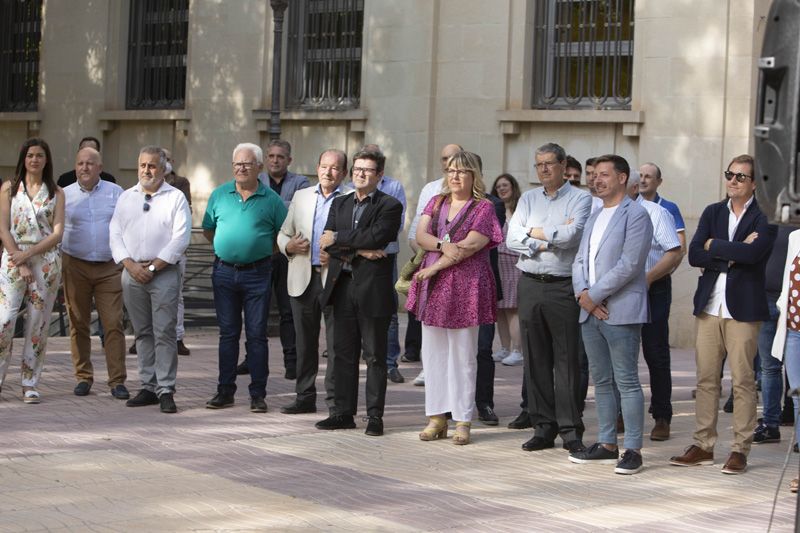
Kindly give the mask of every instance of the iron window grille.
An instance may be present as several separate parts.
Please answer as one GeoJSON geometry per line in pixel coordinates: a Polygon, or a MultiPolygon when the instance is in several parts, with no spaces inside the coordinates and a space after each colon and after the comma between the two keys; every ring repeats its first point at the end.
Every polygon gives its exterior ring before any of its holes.
{"type": "Polygon", "coordinates": [[[39,65],[41,33],[42,0],[0,0],[0,111],[9,112],[21,112],[36,111],[38,107],[39,81],[39,65]]]}
{"type": "Polygon", "coordinates": [[[595,109],[630,109],[632,88],[634,22],[634,0],[538,0],[536,4],[535,20],[533,102],[533,108],[558,109],[590,108],[595,109]]]}
{"type": "Polygon", "coordinates": [[[291,3],[288,10],[286,108],[320,110],[358,109],[360,97],[363,17],[364,0],[296,0],[291,3]]]}
{"type": "Polygon", "coordinates": [[[179,109],[185,106],[187,63],[189,0],[130,0],[130,15],[126,95],[126,109],[179,109]]]}

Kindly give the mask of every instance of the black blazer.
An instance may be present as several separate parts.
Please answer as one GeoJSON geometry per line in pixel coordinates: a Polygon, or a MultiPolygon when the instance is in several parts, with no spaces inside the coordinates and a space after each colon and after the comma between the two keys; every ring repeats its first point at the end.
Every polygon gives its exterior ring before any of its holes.
{"type": "Polygon", "coordinates": [[[698,316],[704,311],[720,273],[727,272],[726,291],[727,306],[734,320],[745,322],[763,321],[770,319],[765,292],[765,269],[776,235],[775,226],[771,226],[754,199],[740,221],[732,242],[728,236],[728,224],[729,212],[727,199],[706,207],[699,221],[697,230],[689,246],[689,264],[704,269],[694,296],[694,315],[698,316]],[[758,232],[758,238],[751,244],[744,243],[745,238],[752,232],[758,232]],[[714,239],[707,252],[703,247],[708,238],[714,239]]]}
{"type": "Polygon", "coordinates": [[[352,217],[355,204],[355,194],[340,196],[333,200],[325,229],[337,232],[336,243],[325,250],[331,255],[324,289],[320,297],[320,302],[323,307],[332,302],[331,296],[341,275],[344,262],[349,261],[352,268],[352,275],[356,300],[359,308],[359,312],[371,317],[383,317],[392,315],[396,310],[396,304],[393,295],[393,270],[394,254],[378,260],[368,260],[354,253],[359,249],[382,249],[395,240],[400,229],[402,213],[402,204],[391,196],[376,190],[361,216],[357,229],[352,229],[352,217]]]}

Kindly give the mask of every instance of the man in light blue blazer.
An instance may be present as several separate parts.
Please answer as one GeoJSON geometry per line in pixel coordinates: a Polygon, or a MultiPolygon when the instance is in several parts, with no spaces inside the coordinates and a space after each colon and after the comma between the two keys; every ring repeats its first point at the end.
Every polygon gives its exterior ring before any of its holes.
{"type": "Polygon", "coordinates": [[[645,266],[653,235],[653,226],[646,210],[625,194],[630,168],[626,160],[618,155],[606,155],[595,159],[595,189],[604,206],[594,212],[587,221],[572,271],[573,289],[581,309],[579,321],[594,383],[599,427],[597,442],[585,450],[570,453],[570,461],[577,463],[616,464],[615,474],[635,474],[642,469],[641,449],[644,420],[644,399],[638,375],[638,358],[642,323],[649,322],[645,266]],[[618,407],[613,390],[614,381],[619,388],[625,429],[624,442],[625,452],[620,459],[617,444],[616,423],[618,407]]]}

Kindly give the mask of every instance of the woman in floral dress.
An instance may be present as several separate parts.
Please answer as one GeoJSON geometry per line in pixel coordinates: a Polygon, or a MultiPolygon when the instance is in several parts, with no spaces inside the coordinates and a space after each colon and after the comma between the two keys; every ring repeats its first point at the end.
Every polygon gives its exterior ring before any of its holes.
{"type": "Polygon", "coordinates": [[[477,361],[475,356],[479,325],[496,322],[496,290],[489,260],[489,249],[502,242],[502,233],[492,203],[485,197],[479,156],[462,150],[452,156],[446,166],[445,191],[431,200],[424,209],[416,234],[417,242],[427,253],[410,287],[406,308],[415,314],[422,323],[421,357],[425,371],[425,402],[429,423],[419,436],[421,440],[433,440],[447,436],[446,413],[450,412],[457,425],[453,444],[469,444],[476,383],[477,361]]]}
{"type": "Polygon", "coordinates": [[[4,248],[0,265],[0,389],[4,383],[11,356],[12,344],[17,315],[23,300],[27,295],[24,330],[25,335],[22,357],[22,390],[24,403],[39,403],[40,397],[37,387],[43,366],[52,309],[59,288],[61,273],[61,259],[58,245],[62,239],[64,223],[64,193],[54,182],[52,160],[49,147],[44,140],[33,138],[25,142],[21,148],[14,178],[4,183],[0,189],[0,236],[4,248]]]}

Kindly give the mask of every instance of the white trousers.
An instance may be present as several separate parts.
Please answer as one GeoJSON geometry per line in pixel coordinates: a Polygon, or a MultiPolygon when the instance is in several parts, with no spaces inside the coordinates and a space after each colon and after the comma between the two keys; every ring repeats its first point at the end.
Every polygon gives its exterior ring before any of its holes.
{"type": "Polygon", "coordinates": [[[470,422],[473,415],[476,386],[478,326],[459,329],[451,329],[428,326],[422,324],[422,335],[421,357],[425,374],[425,407],[427,416],[439,415],[450,412],[454,421],[470,422]]]}

